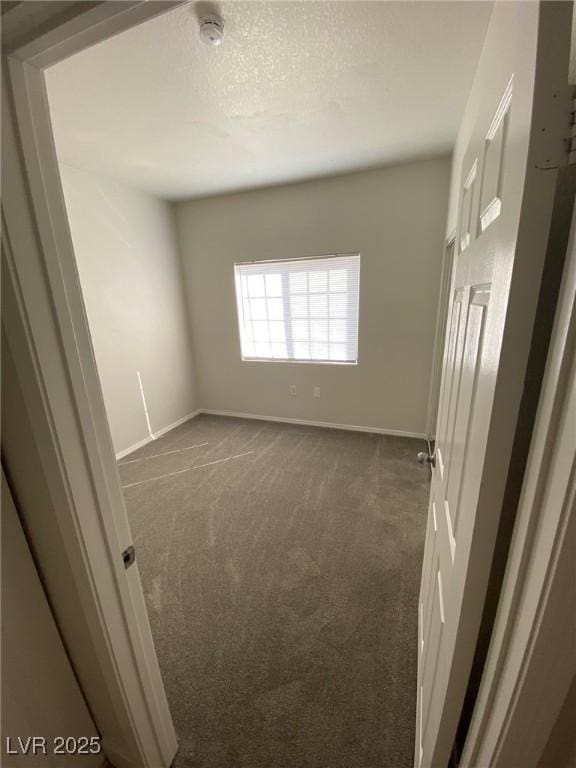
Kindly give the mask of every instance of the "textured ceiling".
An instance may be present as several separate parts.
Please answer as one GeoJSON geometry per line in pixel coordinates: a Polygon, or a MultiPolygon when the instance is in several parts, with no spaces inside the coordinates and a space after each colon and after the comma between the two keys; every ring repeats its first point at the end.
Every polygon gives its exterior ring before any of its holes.
{"type": "Polygon", "coordinates": [[[63,163],[99,172],[168,199],[181,199],[350,171],[451,151],[492,8],[488,2],[229,2],[219,6],[226,25],[224,43],[212,49],[199,41],[196,5],[189,3],[55,65],[46,75],[58,152],[63,163]]]}

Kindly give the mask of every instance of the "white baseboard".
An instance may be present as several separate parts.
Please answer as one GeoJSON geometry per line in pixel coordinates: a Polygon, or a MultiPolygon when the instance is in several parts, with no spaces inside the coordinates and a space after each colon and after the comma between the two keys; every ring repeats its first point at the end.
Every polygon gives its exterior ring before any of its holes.
{"type": "Polygon", "coordinates": [[[353,425],[282,417],[259,415],[250,413],[225,411],[201,408],[198,412],[210,415],[225,416],[240,418],[293,424],[344,430],[413,438],[426,439],[425,434],[420,433],[374,427],[353,425]]]}
{"type": "Polygon", "coordinates": [[[175,428],[192,419],[202,412],[201,410],[196,410],[178,420],[158,430],[152,435],[148,436],[142,440],[115,454],[116,461],[123,458],[175,428]]]}
{"type": "Polygon", "coordinates": [[[150,435],[145,438],[115,454],[116,460],[119,460],[151,442],[156,438],[150,435]]]}
{"type": "Polygon", "coordinates": [[[202,412],[199,408],[178,420],[159,430],[155,431],[154,438],[157,438],[161,436],[184,423],[194,418],[202,412]]]}
{"type": "Polygon", "coordinates": [[[175,428],[201,414],[213,415],[265,421],[343,430],[412,438],[426,439],[426,435],[422,433],[388,429],[377,427],[362,426],[284,417],[270,416],[241,412],[206,409],[201,408],[158,430],[153,435],[149,436],[116,454],[116,459],[119,460],[125,457],[175,428]]]}

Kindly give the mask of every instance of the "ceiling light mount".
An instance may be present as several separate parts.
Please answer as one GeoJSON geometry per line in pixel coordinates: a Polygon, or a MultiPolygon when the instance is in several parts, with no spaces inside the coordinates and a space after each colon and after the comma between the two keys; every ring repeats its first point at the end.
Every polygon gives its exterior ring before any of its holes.
{"type": "Polygon", "coordinates": [[[222,18],[215,14],[208,14],[200,19],[199,28],[200,39],[206,44],[212,46],[219,46],[222,42],[224,35],[224,22],[222,18]]]}

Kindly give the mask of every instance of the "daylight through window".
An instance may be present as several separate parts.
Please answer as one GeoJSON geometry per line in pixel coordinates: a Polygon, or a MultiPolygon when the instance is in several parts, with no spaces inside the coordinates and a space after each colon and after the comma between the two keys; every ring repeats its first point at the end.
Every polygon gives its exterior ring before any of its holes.
{"type": "Polygon", "coordinates": [[[242,358],[246,360],[287,360],[353,364],[357,362],[360,255],[354,254],[290,260],[242,263],[235,265],[236,290],[242,358]]]}

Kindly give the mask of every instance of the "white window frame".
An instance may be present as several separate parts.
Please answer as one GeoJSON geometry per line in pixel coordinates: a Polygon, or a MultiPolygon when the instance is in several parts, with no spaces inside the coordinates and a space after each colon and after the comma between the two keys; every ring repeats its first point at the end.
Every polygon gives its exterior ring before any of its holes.
{"type": "MultiPolygon", "coordinates": [[[[287,363],[315,365],[357,366],[359,361],[360,291],[361,252],[350,252],[348,253],[335,253],[300,257],[243,261],[234,263],[234,286],[237,314],[237,334],[239,355],[243,362],[254,363],[287,363]],[[358,289],[356,297],[356,305],[353,309],[356,320],[356,352],[355,359],[349,360],[311,359],[290,357],[282,358],[249,356],[243,355],[241,329],[243,316],[240,304],[242,296],[238,289],[239,268],[249,265],[282,265],[286,263],[295,263],[307,261],[333,260],[346,258],[358,258],[358,289]]],[[[348,297],[348,301],[353,301],[355,297],[348,297]]]]}

